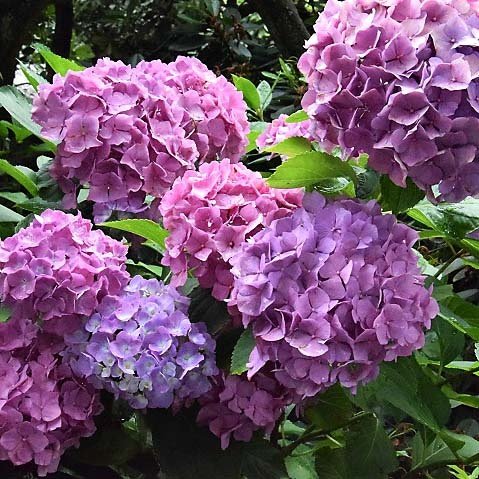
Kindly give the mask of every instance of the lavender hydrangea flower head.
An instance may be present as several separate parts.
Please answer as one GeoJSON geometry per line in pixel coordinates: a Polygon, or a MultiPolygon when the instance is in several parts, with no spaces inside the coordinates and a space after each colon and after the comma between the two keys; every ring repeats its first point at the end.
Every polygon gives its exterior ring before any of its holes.
{"type": "Polygon", "coordinates": [[[302,137],[308,139],[312,139],[310,132],[311,125],[309,120],[293,123],[287,123],[288,116],[282,113],[278,118],[274,119],[267,127],[263,133],[257,138],[256,143],[259,148],[263,149],[280,143],[287,139],[294,137],[302,137]]]}
{"type": "Polygon", "coordinates": [[[305,75],[310,87],[303,99],[303,106],[312,120],[311,134],[327,148],[340,145],[346,156],[369,155],[369,164],[378,171],[389,175],[396,184],[404,186],[408,176],[433,199],[448,201],[459,201],[470,195],[479,196],[479,88],[479,52],[477,3],[464,0],[348,0],[344,1],[330,0],[316,23],[314,36],[307,42],[307,51],[300,59],[299,68],[305,75]]]}
{"type": "Polygon", "coordinates": [[[14,323],[21,329],[36,333],[24,338],[24,343],[19,348],[10,341],[9,347],[2,347],[0,351],[0,460],[8,460],[17,466],[32,462],[37,466],[40,477],[56,472],[61,457],[65,450],[73,446],[78,446],[81,438],[91,436],[95,431],[93,417],[101,412],[99,397],[94,388],[73,375],[71,369],[61,362],[60,354],[64,347],[61,338],[39,331],[32,322],[15,313],[8,323],[0,325],[0,337],[11,336],[10,323],[14,323]]]}
{"type": "Polygon", "coordinates": [[[60,143],[51,172],[66,195],[65,206],[75,207],[79,185],[89,186],[88,199],[94,202],[95,221],[104,221],[114,210],[137,213],[147,209],[149,196],[160,198],[176,178],[198,163],[211,161],[219,157],[228,157],[238,162],[247,144],[248,125],[245,104],[240,93],[223,77],[216,77],[199,59],[180,57],[175,62],[165,64],[160,61],[142,62],[134,68],[108,59],[100,60],[96,65],[81,72],[69,72],[65,77],[55,76],[53,85],[41,85],[38,97],[34,100],[33,118],[41,125],[43,136],[60,143]]]}
{"type": "Polygon", "coordinates": [[[104,389],[125,400],[135,409],[180,407],[207,393],[211,387],[211,377],[218,374],[214,356],[215,342],[208,333],[204,323],[191,323],[187,316],[189,301],[173,287],[156,280],[146,280],[137,275],[130,282],[122,295],[105,297],[96,313],[85,321],[84,329],[66,338],[70,346],[65,358],[76,374],[87,379],[95,388],[104,389]]]}
{"type": "Polygon", "coordinates": [[[303,194],[301,190],[276,190],[269,187],[259,174],[251,171],[241,164],[233,164],[229,159],[200,166],[199,171],[188,171],[182,178],[177,180],[170,191],[164,197],[160,206],[164,226],[171,232],[166,241],[167,251],[162,263],[169,266],[174,274],[172,284],[179,286],[186,282],[188,268],[197,277],[202,287],[213,289],[212,294],[218,301],[227,298],[232,286],[233,278],[230,272],[229,260],[240,248],[245,239],[251,236],[274,219],[284,216],[300,205],[303,194]]]}
{"type": "Polygon", "coordinates": [[[261,372],[249,380],[245,376],[223,375],[217,376],[215,387],[199,401],[202,405],[197,418],[199,425],[208,426],[211,432],[220,438],[222,448],[226,450],[232,438],[238,441],[249,442],[252,438],[254,432],[260,430],[269,435],[287,405],[291,404],[291,397],[285,388],[281,386],[273,376],[261,372]]]}
{"type": "Polygon", "coordinates": [[[46,331],[60,335],[76,329],[84,316],[91,316],[104,296],[118,294],[127,282],[129,277],[125,269],[127,247],[121,243],[108,237],[101,231],[92,229],[91,222],[82,218],[80,214],[75,216],[58,211],[46,210],[34,219],[31,224],[14,235],[0,242],[0,302],[25,318],[38,319],[43,323],[46,331]]]}
{"type": "Polygon", "coordinates": [[[231,259],[235,281],[230,301],[242,314],[244,326],[252,326],[257,345],[250,356],[249,375],[253,376],[267,363],[271,363],[278,381],[295,393],[299,399],[310,397],[337,382],[354,391],[358,385],[371,380],[377,375],[379,363],[409,355],[424,344],[424,329],[429,328],[438,308],[420,273],[412,246],[418,237],[407,225],[397,223],[394,215],[383,215],[377,202],[362,203],[355,200],[327,201],[315,192],[304,197],[303,206],[288,216],[274,221],[243,245],[241,251],[231,259]]]}

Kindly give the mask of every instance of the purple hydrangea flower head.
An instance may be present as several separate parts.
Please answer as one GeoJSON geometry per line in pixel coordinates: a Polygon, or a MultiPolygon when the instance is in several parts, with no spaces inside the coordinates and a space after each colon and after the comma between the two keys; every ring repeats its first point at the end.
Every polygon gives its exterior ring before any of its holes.
{"type": "Polygon", "coordinates": [[[284,410],[291,402],[292,397],[287,391],[272,375],[261,372],[249,380],[244,376],[220,375],[216,378],[215,387],[200,400],[201,406],[197,420],[200,425],[207,426],[213,434],[220,438],[222,448],[226,450],[232,438],[238,441],[249,442],[252,438],[254,432],[260,430],[267,434],[271,433],[284,410]]]}
{"type": "Polygon", "coordinates": [[[221,161],[201,165],[198,171],[189,171],[181,178],[176,181],[172,188],[164,197],[160,206],[164,226],[171,232],[166,241],[167,251],[163,261],[165,265],[169,266],[174,274],[172,282],[176,287],[185,283],[188,269],[197,277],[202,287],[213,288],[213,296],[217,299],[222,300],[228,297],[232,286],[233,278],[230,272],[230,259],[241,247],[242,243],[274,219],[284,216],[300,205],[303,194],[301,190],[276,190],[269,187],[259,174],[251,171],[241,164],[235,164],[227,159],[221,161]]]}
{"type": "Polygon", "coordinates": [[[102,409],[95,389],[73,374],[70,368],[62,363],[61,352],[65,348],[61,338],[41,331],[30,321],[15,313],[8,323],[0,325],[0,335],[9,335],[10,323],[22,324],[24,330],[35,329],[36,334],[24,339],[24,343],[20,346],[12,344],[10,349],[3,349],[0,353],[0,460],[8,460],[17,466],[32,462],[37,466],[40,477],[56,472],[61,457],[65,450],[73,446],[78,446],[81,438],[91,436],[95,431],[94,416],[100,413],[102,409]]]}
{"type": "Polygon", "coordinates": [[[424,284],[412,246],[418,237],[407,225],[398,223],[393,215],[383,215],[377,203],[373,201],[366,203],[348,199],[328,202],[318,193],[305,195],[303,206],[288,216],[277,220],[251,238],[231,260],[235,280],[230,302],[242,315],[244,325],[253,327],[256,344],[249,361],[249,375],[253,377],[266,363],[271,364],[277,380],[296,394],[299,400],[310,397],[337,382],[354,391],[358,385],[375,378],[380,363],[409,355],[424,344],[424,329],[428,329],[439,308],[424,284]]]}
{"type": "Polygon", "coordinates": [[[289,138],[296,137],[302,137],[308,139],[312,139],[310,132],[310,122],[309,120],[293,123],[287,123],[288,116],[282,113],[278,118],[273,120],[267,127],[263,133],[257,138],[256,142],[257,146],[261,149],[267,148],[278,144],[289,138]]]}
{"type": "Polygon", "coordinates": [[[191,323],[187,316],[189,301],[173,287],[156,280],[147,280],[137,275],[128,284],[121,295],[105,297],[96,313],[84,322],[83,333],[67,336],[66,340],[70,346],[64,358],[76,374],[87,379],[95,388],[104,389],[125,400],[135,409],[179,407],[187,405],[210,390],[212,377],[219,373],[215,363],[215,342],[209,334],[204,323],[191,323]]]}
{"type": "Polygon", "coordinates": [[[106,296],[118,294],[127,282],[129,277],[126,271],[126,255],[127,247],[121,243],[108,237],[101,230],[92,230],[92,223],[79,215],[75,216],[58,211],[46,210],[34,219],[31,224],[14,235],[0,242],[0,301],[23,317],[36,318],[41,321],[48,332],[62,335],[77,328],[83,317],[92,315],[100,301],[106,296]]]}
{"type": "Polygon", "coordinates": [[[311,119],[310,134],[328,150],[340,145],[346,157],[368,153],[370,166],[391,178],[396,184],[404,186],[408,176],[433,199],[441,201],[460,201],[466,197],[479,195],[479,102],[478,88],[479,82],[478,2],[465,0],[360,0],[330,0],[316,23],[315,33],[307,44],[307,51],[299,60],[299,67],[306,77],[309,88],[303,99],[303,106],[311,119]]]}
{"type": "Polygon", "coordinates": [[[248,125],[245,104],[240,93],[223,77],[218,77],[196,58],[179,57],[175,62],[165,64],[160,61],[144,62],[132,67],[106,59],[100,60],[96,65],[81,72],[70,72],[64,77],[56,75],[52,85],[42,85],[34,102],[33,117],[41,126],[43,135],[59,143],[58,151],[51,172],[66,195],[65,204],[69,207],[75,207],[79,185],[89,186],[89,199],[95,203],[95,221],[103,221],[114,211],[137,213],[146,210],[150,196],[160,198],[176,178],[198,163],[213,161],[218,157],[228,157],[238,162],[247,144],[248,125]]]}

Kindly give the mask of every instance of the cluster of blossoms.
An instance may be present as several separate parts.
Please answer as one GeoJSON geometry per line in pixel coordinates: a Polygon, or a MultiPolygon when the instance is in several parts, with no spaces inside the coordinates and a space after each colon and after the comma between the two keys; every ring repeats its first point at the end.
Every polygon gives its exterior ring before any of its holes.
{"type": "Polygon", "coordinates": [[[299,190],[276,190],[269,187],[259,174],[251,171],[241,164],[234,164],[227,160],[202,165],[198,171],[188,171],[182,178],[177,180],[170,191],[165,195],[160,205],[164,226],[171,232],[166,241],[167,250],[163,263],[171,268],[173,273],[172,284],[178,286],[185,283],[189,268],[204,288],[212,288],[212,295],[219,300],[225,300],[229,295],[233,282],[229,261],[240,249],[245,240],[273,221],[286,215],[301,204],[303,193],[299,190]]]}
{"type": "Polygon", "coordinates": [[[103,388],[128,402],[134,408],[167,408],[174,404],[177,409],[211,390],[210,377],[218,374],[214,357],[215,342],[208,333],[204,323],[191,323],[186,315],[189,303],[189,299],[181,296],[175,288],[155,280],[146,280],[137,275],[130,282],[122,295],[106,297],[99,306],[96,313],[85,321],[84,329],[67,338],[71,346],[66,356],[73,371],[81,377],[86,377],[90,383],[99,389],[103,388]]]}
{"type": "MultiPolygon", "coordinates": [[[[40,477],[55,472],[62,454],[70,447],[78,446],[81,438],[91,436],[95,431],[93,416],[101,412],[99,398],[93,387],[84,383],[72,374],[70,368],[62,363],[59,354],[65,345],[58,338],[39,332],[27,347],[13,349],[2,347],[0,351],[0,460],[9,460],[15,465],[22,465],[33,461],[38,467],[40,477]]],[[[4,331],[8,325],[0,324],[0,336],[4,331]]]]}
{"type": "Polygon", "coordinates": [[[99,303],[105,296],[118,294],[127,283],[129,277],[125,267],[127,247],[121,243],[108,237],[101,230],[92,230],[92,223],[79,215],[75,216],[58,211],[47,210],[34,219],[31,224],[14,235],[0,242],[0,302],[12,309],[13,313],[35,321],[41,321],[45,331],[62,336],[77,329],[83,317],[92,315],[99,303]]]}
{"type": "Polygon", "coordinates": [[[96,203],[94,211],[96,221],[107,219],[113,210],[137,213],[145,210],[150,197],[161,197],[177,178],[197,163],[212,161],[219,157],[227,157],[238,162],[247,143],[248,124],[245,104],[240,93],[223,77],[218,77],[197,59],[180,57],[175,61],[167,65],[160,61],[144,62],[132,67],[105,59],[84,71],[67,73],[65,77],[55,76],[53,84],[40,85],[39,95],[34,102],[33,118],[41,125],[43,136],[60,143],[51,172],[66,195],[65,206],[75,207],[79,184],[89,186],[88,199],[96,203]]]}
{"type": "Polygon", "coordinates": [[[368,153],[370,166],[382,173],[387,173],[396,184],[404,186],[407,175],[431,197],[447,201],[456,201],[479,194],[479,50],[477,3],[465,0],[329,0],[315,27],[315,33],[308,43],[308,51],[300,58],[299,67],[307,79],[310,88],[303,99],[303,106],[312,120],[311,134],[327,148],[340,145],[346,156],[368,153]]]}
{"type": "Polygon", "coordinates": [[[291,401],[291,397],[283,387],[271,375],[260,372],[250,380],[242,376],[217,376],[216,384],[212,391],[203,397],[200,402],[202,406],[198,415],[198,424],[207,425],[212,433],[220,438],[222,449],[228,448],[231,438],[240,441],[249,442],[252,438],[254,432],[260,430],[270,434],[285,408],[291,401]]]}
{"type": "Polygon", "coordinates": [[[293,123],[287,123],[288,116],[282,113],[278,118],[273,120],[267,127],[263,133],[257,138],[256,143],[261,150],[278,144],[292,137],[302,137],[308,139],[312,139],[310,132],[311,125],[309,120],[293,123]]]}
{"type": "Polygon", "coordinates": [[[320,194],[305,195],[303,206],[287,217],[272,222],[270,226],[255,235],[231,261],[235,278],[231,301],[242,314],[244,326],[252,326],[257,344],[250,357],[250,377],[270,361],[279,382],[296,394],[298,399],[312,396],[336,382],[354,391],[359,384],[367,382],[376,376],[380,362],[393,360],[400,356],[406,356],[424,345],[424,332],[437,312],[437,305],[425,287],[412,246],[418,237],[413,230],[403,224],[398,224],[393,215],[382,215],[379,207],[374,201],[363,203],[353,200],[341,200],[328,203],[320,194]]]}
{"type": "Polygon", "coordinates": [[[9,459],[13,464],[18,465],[34,461],[42,475],[55,471],[61,456],[66,449],[79,443],[80,438],[91,435],[95,430],[93,418],[101,409],[95,389],[80,379],[63,360],[65,349],[64,335],[71,333],[80,327],[84,316],[90,316],[106,296],[119,293],[129,280],[125,269],[126,247],[98,231],[93,231],[91,223],[80,216],[69,215],[62,212],[47,210],[39,216],[27,227],[0,243],[0,305],[11,310],[11,318],[0,326],[0,459],[9,459]]]}

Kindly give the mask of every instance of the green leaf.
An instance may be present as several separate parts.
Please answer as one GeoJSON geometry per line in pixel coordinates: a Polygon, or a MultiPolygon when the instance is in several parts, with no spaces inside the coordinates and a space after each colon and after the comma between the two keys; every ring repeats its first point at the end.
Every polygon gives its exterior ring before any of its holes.
{"type": "Polygon", "coordinates": [[[476,341],[479,341],[479,307],[471,302],[467,301],[455,294],[451,294],[440,300],[440,316],[452,325],[469,336],[476,341]]]}
{"type": "Polygon", "coordinates": [[[406,189],[394,184],[389,178],[390,177],[383,175],[380,180],[381,188],[381,204],[384,210],[389,211],[395,214],[405,211],[411,208],[424,198],[425,194],[422,190],[420,190],[408,177],[406,189]]]}
{"type": "Polygon", "coordinates": [[[147,271],[148,271],[154,275],[159,278],[163,278],[163,269],[161,266],[146,264],[142,262],[137,263],[132,260],[127,260],[126,264],[129,265],[136,267],[141,268],[147,271]]]}
{"type": "Polygon", "coordinates": [[[250,122],[250,132],[247,136],[249,141],[249,143],[246,149],[246,153],[249,153],[257,148],[257,144],[256,142],[259,136],[261,135],[268,125],[268,123],[264,122],[250,122]]]}
{"type": "Polygon", "coordinates": [[[249,479],[283,479],[287,472],[284,464],[282,455],[280,450],[264,440],[252,441],[240,446],[241,468],[241,477],[246,477],[249,479]]]}
{"type": "Polygon", "coordinates": [[[188,316],[192,322],[205,322],[211,335],[217,335],[231,320],[227,310],[226,304],[222,301],[218,301],[211,296],[211,290],[204,289],[200,287],[196,287],[190,295],[191,299],[188,316]]]}
{"type": "Polygon", "coordinates": [[[310,141],[305,138],[301,137],[291,137],[275,145],[266,148],[262,151],[276,153],[290,157],[295,157],[302,154],[310,152],[312,148],[310,141]]]}
{"type": "Polygon", "coordinates": [[[207,8],[209,13],[213,16],[218,16],[220,11],[220,0],[204,0],[205,5],[207,8]]]}
{"type": "Polygon", "coordinates": [[[230,373],[236,375],[240,375],[248,370],[247,365],[250,355],[253,350],[255,346],[255,340],[250,327],[243,332],[238,341],[233,351],[231,361],[231,366],[230,373]]]}
{"type": "Polygon", "coordinates": [[[7,307],[3,305],[0,305],[0,323],[4,323],[8,321],[11,315],[11,310],[7,307]]]}
{"type": "MultiPolygon", "coordinates": [[[[289,456],[285,458],[285,463],[289,478],[292,479],[319,479],[317,473],[315,469],[315,462],[313,454],[302,454],[297,456],[289,456]]],[[[300,447],[295,450],[299,453],[303,452],[300,447]]],[[[306,453],[307,448],[304,448],[304,453],[306,453]]]]}
{"type": "Polygon", "coordinates": [[[432,435],[426,431],[415,435],[412,445],[412,460],[413,471],[430,467],[434,467],[445,466],[451,463],[455,462],[459,459],[468,462],[475,458],[479,458],[479,442],[469,436],[454,433],[450,431],[442,431],[436,435],[432,435]],[[450,450],[454,444],[453,450],[450,450]]]}
{"type": "Polygon", "coordinates": [[[38,188],[34,182],[24,173],[16,167],[12,165],[6,160],[0,158],[0,172],[4,172],[13,178],[31,194],[29,195],[36,196],[38,193],[38,188]]]}
{"type": "Polygon", "coordinates": [[[436,332],[438,339],[440,351],[440,360],[443,367],[448,364],[458,357],[462,352],[465,346],[465,338],[463,333],[453,326],[447,321],[439,317],[433,321],[433,331],[436,332]]]}
{"type": "Polygon", "coordinates": [[[119,423],[104,424],[99,428],[94,436],[82,440],[81,448],[71,451],[71,455],[75,460],[86,464],[98,466],[120,465],[125,463],[137,456],[142,450],[142,444],[136,441],[128,431],[119,423]]]}
{"type": "Polygon", "coordinates": [[[457,393],[458,392],[454,391],[450,385],[446,385],[442,387],[442,390],[448,398],[458,403],[475,408],[479,408],[479,396],[473,396],[473,395],[457,393]]]}
{"type": "Polygon", "coordinates": [[[280,188],[310,187],[322,181],[342,177],[349,178],[354,182],[358,181],[356,175],[352,167],[346,163],[335,157],[321,152],[310,152],[291,158],[278,167],[274,174],[269,177],[268,182],[271,187],[280,188]]]}
{"type": "Polygon", "coordinates": [[[307,114],[304,110],[300,110],[292,114],[286,119],[286,123],[297,123],[305,121],[309,119],[309,118],[307,114]]]}
{"type": "Polygon", "coordinates": [[[387,479],[397,466],[397,462],[394,449],[378,418],[372,415],[368,415],[357,421],[345,430],[344,436],[345,440],[345,448],[332,450],[321,449],[316,458],[318,477],[322,479],[387,479]]]}
{"type": "Polygon", "coordinates": [[[473,255],[478,258],[479,258],[479,241],[474,239],[467,238],[467,239],[462,240],[460,243],[462,247],[468,251],[473,255]]]}
{"type": "Polygon", "coordinates": [[[39,197],[33,197],[35,198],[28,199],[17,204],[18,207],[27,211],[37,214],[41,213],[47,209],[62,209],[61,202],[48,201],[43,199],[39,197]]]}
{"type": "Polygon", "coordinates": [[[390,405],[431,429],[437,431],[447,422],[450,412],[450,405],[448,399],[423,371],[414,358],[401,358],[395,363],[382,363],[380,375],[376,381],[361,388],[354,400],[364,408],[373,408],[381,404],[390,405]]]}
{"type": "Polygon", "coordinates": [[[315,186],[315,190],[320,192],[326,196],[332,196],[343,195],[348,196],[352,198],[356,197],[355,192],[355,187],[354,183],[346,178],[337,178],[333,179],[327,180],[322,181],[315,186]]]}
{"type": "Polygon", "coordinates": [[[24,218],[23,216],[8,208],[3,205],[0,204],[0,223],[18,223],[18,222],[23,220],[24,218]]]}
{"type": "Polygon", "coordinates": [[[28,200],[28,196],[25,193],[21,192],[0,192],[0,198],[3,198],[8,200],[15,204],[17,204],[28,200]]]}
{"type": "Polygon", "coordinates": [[[196,412],[192,409],[184,410],[173,416],[171,412],[158,409],[149,409],[147,415],[148,422],[152,430],[153,445],[162,475],[170,479],[239,479],[245,477],[249,479],[284,479],[287,475],[282,456],[281,451],[264,440],[257,439],[245,444],[233,441],[225,451],[221,450],[219,439],[212,434],[208,429],[199,427],[196,421],[196,412]]]}
{"type": "Polygon", "coordinates": [[[345,393],[341,386],[337,384],[317,396],[315,405],[305,410],[306,418],[314,425],[323,430],[334,430],[346,424],[353,414],[353,406],[349,398],[345,393]]]}
{"type": "Polygon", "coordinates": [[[19,65],[23,73],[30,84],[35,90],[38,90],[38,86],[43,83],[47,83],[47,80],[40,75],[34,71],[28,68],[23,62],[19,61],[19,65]]]}
{"type": "Polygon", "coordinates": [[[272,89],[268,82],[264,80],[258,84],[257,91],[260,98],[260,107],[261,111],[263,111],[267,109],[267,108],[270,104],[272,100],[272,89]]]}
{"type": "Polygon", "coordinates": [[[22,126],[16,123],[17,122],[13,123],[5,120],[2,120],[0,123],[1,125],[6,127],[8,131],[9,130],[13,132],[15,136],[15,140],[19,143],[22,143],[25,139],[29,138],[32,134],[31,132],[22,126]]]}
{"type": "Polygon", "coordinates": [[[0,89],[0,105],[21,125],[40,139],[44,140],[41,134],[40,127],[31,119],[31,104],[29,101],[19,90],[12,86],[2,86],[0,89]]]}
{"type": "Polygon", "coordinates": [[[33,46],[36,52],[40,54],[44,59],[48,63],[55,73],[57,73],[63,76],[69,71],[81,71],[86,68],[71,60],[66,59],[54,53],[47,47],[39,43],[35,43],[33,46]]]}
{"type": "Polygon", "coordinates": [[[99,224],[98,226],[107,227],[135,234],[144,238],[158,245],[162,248],[164,248],[165,239],[168,237],[168,231],[163,228],[158,224],[150,220],[144,219],[124,219],[126,220],[112,221],[99,224]]]}
{"type": "Polygon", "coordinates": [[[479,199],[469,198],[457,204],[444,204],[434,205],[429,202],[424,200],[408,211],[409,216],[427,226],[431,229],[442,233],[447,237],[454,239],[464,239],[467,234],[479,229],[479,199]]]}
{"type": "Polygon", "coordinates": [[[259,111],[261,107],[261,100],[258,92],[254,84],[249,80],[245,78],[232,75],[233,81],[237,89],[243,93],[244,100],[251,109],[255,111],[259,111]]]}

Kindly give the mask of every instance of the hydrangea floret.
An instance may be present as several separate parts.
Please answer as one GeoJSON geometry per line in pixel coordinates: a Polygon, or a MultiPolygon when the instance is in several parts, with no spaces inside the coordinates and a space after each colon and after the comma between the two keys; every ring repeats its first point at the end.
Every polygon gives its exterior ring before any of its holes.
{"type": "Polygon", "coordinates": [[[303,205],[288,216],[274,221],[243,245],[241,251],[231,259],[235,280],[230,302],[241,312],[245,328],[251,326],[257,343],[249,359],[250,378],[268,362],[279,382],[294,392],[299,400],[314,395],[337,382],[352,390],[376,377],[381,361],[393,361],[400,356],[407,356],[424,345],[424,330],[429,327],[439,308],[425,285],[412,247],[418,236],[409,226],[398,223],[393,215],[384,215],[375,201],[364,203],[354,200],[327,201],[318,192],[304,196],[303,205]]]}
{"type": "Polygon", "coordinates": [[[301,103],[312,120],[310,133],[328,149],[340,146],[346,158],[364,153],[369,154],[369,165],[378,171],[389,175],[394,183],[404,186],[408,176],[433,199],[456,202],[466,197],[479,195],[479,94],[479,45],[477,34],[479,23],[476,3],[463,0],[329,0],[315,27],[315,33],[307,44],[307,51],[298,62],[310,86],[301,103]]]}
{"type": "Polygon", "coordinates": [[[196,58],[179,57],[173,63],[165,64],[160,61],[142,62],[133,67],[106,59],[99,60],[96,65],[79,72],[68,72],[64,77],[56,75],[52,84],[42,84],[34,102],[33,119],[40,124],[45,137],[59,143],[58,151],[51,172],[65,194],[65,206],[75,208],[79,186],[88,187],[88,199],[94,202],[94,214],[97,222],[107,219],[113,211],[136,213],[144,211],[152,197],[160,198],[177,178],[197,163],[208,162],[224,156],[238,162],[245,149],[249,128],[246,115],[246,107],[241,94],[223,77],[218,77],[196,58]]]}

